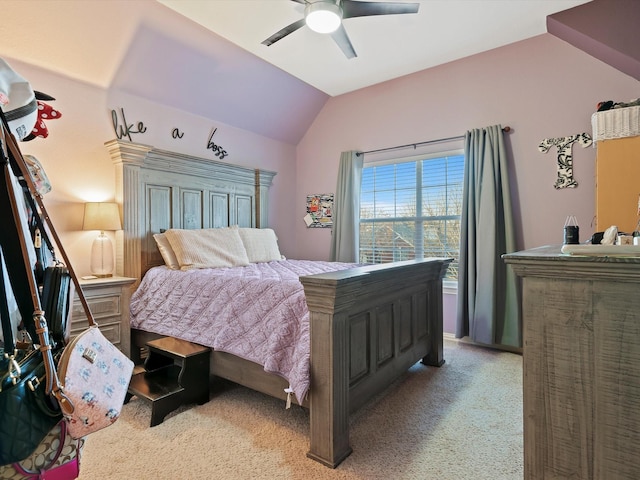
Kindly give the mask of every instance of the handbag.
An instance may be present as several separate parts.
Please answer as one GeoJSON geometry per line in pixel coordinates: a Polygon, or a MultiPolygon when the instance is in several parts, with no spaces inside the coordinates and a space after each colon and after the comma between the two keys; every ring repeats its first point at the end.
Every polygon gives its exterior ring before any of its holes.
{"type": "Polygon", "coordinates": [[[69,423],[69,432],[73,438],[80,438],[112,424],[119,418],[134,367],[133,362],[104,337],[94,322],[89,328],[74,338],[70,344],[65,347],[58,364],[58,374],[62,381],[62,388],[74,406],[73,414],[65,415],[69,423]]]}
{"type": "Polygon", "coordinates": [[[7,286],[5,282],[5,267],[4,256],[0,249],[0,315],[2,319],[2,328],[4,347],[2,364],[6,370],[0,380],[0,465],[19,461],[30,455],[46,435],[62,417],[60,409],[53,399],[47,394],[43,380],[46,375],[45,358],[40,350],[18,350],[15,346],[7,299],[7,286]]]}
{"type": "Polygon", "coordinates": [[[23,374],[15,384],[11,384],[12,380],[8,378],[9,374],[5,375],[0,396],[0,465],[16,462],[22,460],[32,454],[42,440],[49,432],[62,418],[61,411],[46,392],[44,386],[38,379],[44,376],[45,372],[42,357],[38,351],[32,351],[28,358],[19,364],[23,374]]]}
{"type": "MultiPolygon", "coordinates": [[[[25,253],[26,243],[15,214],[15,193],[7,177],[9,173],[5,163],[4,167],[5,181],[1,183],[2,201],[10,204],[12,214],[5,217],[5,230],[0,247],[0,312],[3,341],[3,348],[0,375],[0,465],[16,462],[28,457],[62,417],[59,402],[50,395],[53,388],[50,372],[54,369],[53,353],[49,343],[47,323],[39,306],[38,292],[25,253]],[[13,315],[20,315],[24,324],[30,326],[32,331],[38,335],[39,348],[35,349],[33,343],[17,346],[12,316],[8,306],[9,291],[13,294],[19,309],[13,315]],[[30,312],[26,311],[19,301],[21,297],[29,299],[30,312]],[[8,259],[5,250],[6,246],[17,258],[8,259]],[[8,268],[9,263],[15,267],[13,271],[23,275],[12,275],[8,268]],[[19,281],[24,278],[28,279],[23,283],[19,281]]],[[[65,398],[60,394],[59,399],[65,398]]]]}
{"type": "Polygon", "coordinates": [[[37,259],[34,271],[36,282],[41,288],[41,305],[45,312],[51,340],[55,346],[62,346],[68,343],[71,327],[70,317],[75,290],[71,274],[65,264],[57,259],[53,244],[48,235],[47,229],[38,213],[38,209],[28,185],[23,187],[23,189],[27,205],[31,213],[29,224],[37,259]],[[49,264],[49,258],[54,265],[43,267],[49,264]]]}
{"type": "Polygon", "coordinates": [[[46,317],[50,334],[50,340],[57,346],[62,346],[68,343],[70,335],[71,324],[70,317],[75,291],[68,268],[63,263],[45,268],[43,282],[41,297],[42,306],[47,315],[46,317]]]}
{"type": "MultiPolygon", "coordinates": [[[[56,398],[67,421],[70,435],[74,438],[79,438],[114,423],[119,417],[134,366],[133,362],[115,347],[99,330],[76,276],[43,204],[41,196],[37,192],[31,176],[14,137],[7,135],[11,166],[28,188],[37,203],[37,208],[33,208],[35,214],[39,209],[65,261],[78,296],[86,314],[90,328],[77,336],[63,351],[58,362],[59,376],[52,362],[46,373],[47,386],[46,391],[56,398]]],[[[42,338],[43,329],[47,333],[46,319],[40,318],[46,324],[36,331],[42,343],[49,345],[49,338],[42,338]]],[[[38,299],[34,299],[36,311],[40,310],[38,299]]],[[[33,275],[30,275],[31,286],[33,290],[33,275]]],[[[40,231],[46,233],[45,227],[41,225],[40,231]]]]}
{"type": "Polygon", "coordinates": [[[71,406],[61,390],[55,373],[54,354],[49,338],[47,322],[41,309],[38,289],[30,262],[27,240],[29,231],[20,212],[18,191],[10,171],[10,158],[5,149],[8,143],[16,141],[10,133],[2,113],[3,127],[0,133],[0,156],[3,180],[0,184],[0,210],[3,220],[3,228],[0,234],[1,263],[0,314],[2,318],[3,348],[0,375],[0,465],[22,460],[32,453],[47,434],[62,417],[62,409],[68,410],[71,406]],[[14,336],[16,332],[8,307],[8,291],[13,294],[17,308],[13,317],[19,316],[30,338],[38,340],[28,345],[18,345],[14,336]]]}
{"type": "Polygon", "coordinates": [[[82,450],[84,439],[73,439],[68,433],[66,420],[61,420],[45,437],[40,443],[37,448],[29,457],[22,461],[0,467],[0,479],[5,480],[37,480],[41,479],[54,480],[70,480],[78,477],[82,450]]]}

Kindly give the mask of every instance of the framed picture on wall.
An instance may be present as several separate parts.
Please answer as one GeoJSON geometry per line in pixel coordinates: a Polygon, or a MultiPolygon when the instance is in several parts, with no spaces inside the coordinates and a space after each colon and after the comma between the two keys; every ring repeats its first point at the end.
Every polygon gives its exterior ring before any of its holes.
{"type": "Polygon", "coordinates": [[[334,194],[315,194],[307,196],[306,214],[304,218],[306,224],[308,228],[331,228],[333,223],[332,218],[334,194]]]}

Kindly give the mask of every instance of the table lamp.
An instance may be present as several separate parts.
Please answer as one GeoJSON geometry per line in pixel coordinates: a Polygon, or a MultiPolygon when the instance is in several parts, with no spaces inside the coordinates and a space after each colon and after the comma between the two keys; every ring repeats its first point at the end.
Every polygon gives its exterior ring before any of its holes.
{"type": "Polygon", "coordinates": [[[112,276],[114,268],[114,256],[113,245],[109,237],[105,235],[105,231],[111,231],[120,230],[122,227],[117,203],[103,202],[89,202],[85,204],[83,224],[83,230],[98,230],[101,232],[94,241],[92,245],[90,266],[92,275],[102,278],[112,276]]]}

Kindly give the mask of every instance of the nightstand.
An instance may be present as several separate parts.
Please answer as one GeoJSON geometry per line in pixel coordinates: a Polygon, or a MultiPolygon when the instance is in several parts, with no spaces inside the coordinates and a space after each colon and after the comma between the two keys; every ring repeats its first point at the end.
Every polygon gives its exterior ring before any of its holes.
{"type": "MultiPolygon", "coordinates": [[[[79,279],[82,290],[95,320],[104,336],[128,356],[130,356],[129,302],[131,294],[131,288],[136,279],[134,278],[113,276],[88,280],[79,279]]],[[[83,331],[88,327],[87,317],[81,302],[76,293],[73,304],[72,313],[71,334],[72,338],[83,331]]]]}

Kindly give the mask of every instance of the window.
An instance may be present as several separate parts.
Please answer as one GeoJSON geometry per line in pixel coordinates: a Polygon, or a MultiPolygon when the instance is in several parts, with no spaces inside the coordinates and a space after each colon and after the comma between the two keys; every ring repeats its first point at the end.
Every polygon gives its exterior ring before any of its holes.
{"type": "Polygon", "coordinates": [[[460,221],[462,205],[464,169],[464,155],[462,150],[414,158],[364,166],[361,189],[359,261],[365,263],[383,263],[429,257],[451,257],[455,259],[450,265],[446,277],[449,281],[457,279],[458,269],[460,230],[460,221]]]}

